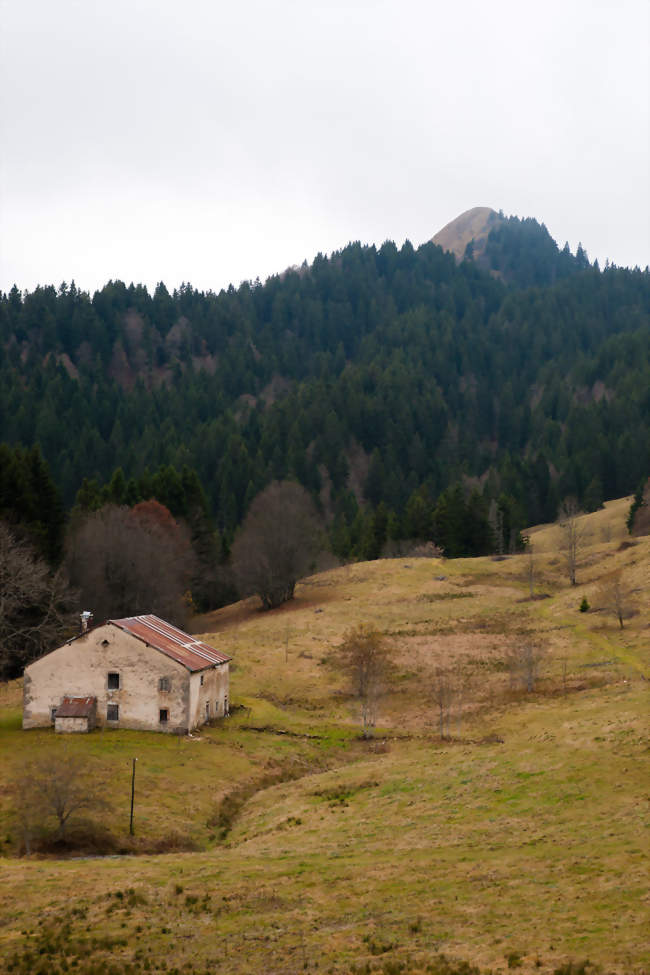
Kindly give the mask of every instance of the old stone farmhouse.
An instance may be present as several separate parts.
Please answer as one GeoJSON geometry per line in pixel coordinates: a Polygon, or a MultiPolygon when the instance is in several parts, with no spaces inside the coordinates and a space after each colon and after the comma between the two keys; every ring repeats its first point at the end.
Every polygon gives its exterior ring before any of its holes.
{"type": "Polygon", "coordinates": [[[153,615],[146,615],[108,621],[88,630],[30,664],[25,670],[23,729],[55,725],[57,731],[89,731],[95,726],[184,733],[201,725],[213,718],[228,715],[229,673],[230,657],[153,615]]]}

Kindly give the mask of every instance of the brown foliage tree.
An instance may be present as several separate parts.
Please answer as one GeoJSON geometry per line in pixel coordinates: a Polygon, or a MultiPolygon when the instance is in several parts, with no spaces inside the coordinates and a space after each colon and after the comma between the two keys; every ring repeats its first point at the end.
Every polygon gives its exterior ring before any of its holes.
{"type": "Polygon", "coordinates": [[[175,521],[167,509],[154,500],[137,505],[132,509],[110,505],[79,517],[71,528],[66,544],[66,563],[71,578],[80,591],[83,606],[93,611],[96,620],[149,613],[153,613],[180,625],[185,623],[188,613],[188,588],[192,572],[193,556],[187,531],[175,521]]]}
{"type": "Polygon", "coordinates": [[[254,499],[232,547],[232,569],[241,596],[259,595],[265,609],[271,609],[293,598],[296,582],[313,570],[316,559],[323,546],[323,538],[315,506],[306,490],[296,483],[274,481],[254,499]]]}
{"type": "Polygon", "coordinates": [[[360,715],[364,738],[370,736],[376,723],[377,707],[392,669],[392,649],[380,632],[363,624],[359,624],[345,633],[342,643],[333,654],[333,661],[347,677],[351,692],[360,704],[360,715]]]}
{"type": "Polygon", "coordinates": [[[177,533],[179,527],[169,509],[155,499],[140,502],[131,508],[131,516],[137,520],[141,526],[147,528],[153,532],[158,531],[171,537],[177,533]]]}
{"type": "Polygon", "coordinates": [[[73,623],[72,608],[74,596],[62,571],[53,572],[28,543],[18,540],[6,524],[0,521],[0,677],[9,678],[18,675],[26,664],[40,654],[54,647],[68,634],[73,623]]]}

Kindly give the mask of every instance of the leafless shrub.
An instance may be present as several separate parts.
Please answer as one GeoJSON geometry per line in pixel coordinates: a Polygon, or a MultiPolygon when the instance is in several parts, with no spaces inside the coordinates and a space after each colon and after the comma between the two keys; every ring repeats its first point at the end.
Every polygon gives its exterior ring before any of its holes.
{"type": "Polygon", "coordinates": [[[431,540],[409,539],[389,539],[385,544],[382,551],[382,558],[421,558],[438,559],[443,557],[444,549],[431,540]]]}
{"type": "Polygon", "coordinates": [[[450,737],[450,724],[452,709],[455,699],[457,689],[453,674],[450,670],[437,666],[431,688],[431,696],[438,713],[439,733],[441,738],[450,737]]]}
{"type": "Polygon", "coordinates": [[[534,592],[536,568],[533,544],[528,539],[526,547],[527,554],[526,561],[526,574],[529,590],[530,599],[534,599],[534,592]]]}
{"type": "Polygon", "coordinates": [[[610,574],[600,581],[596,595],[596,603],[598,607],[618,620],[620,628],[624,629],[624,620],[630,617],[633,612],[633,590],[623,581],[622,571],[619,570],[610,574]]]}
{"type": "Polygon", "coordinates": [[[506,657],[506,665],[510,675],[511,686],[514,687],[518,685],[523,686],[527,693],[532,693],[539,678],[541,666],[546,654],[544,646],[532,637],[524,635],[510,649],[506,657]]]}
{"type": "Polygon", "coordinates": [[[459,664],[448,668],[436,667],[431,685],[431,700],[437,712],[440,738],[451,738],[451,722],[455,716],[457,730],[460,735],[465,704],[470,695],[471,685],[470,673],[459,664]]]}
{"type": "Polygon", "coordinates": [[[382,633],[368,626],[361,624],[347,631],[341,644],[334,652],[332,656],[333,661],[343,672],[347,676],[351,692],[359,703],[360,709],[360,716],[364,737],[369,737],[376,723],[378,704],[392,671],[392,650],[382,633]]]}

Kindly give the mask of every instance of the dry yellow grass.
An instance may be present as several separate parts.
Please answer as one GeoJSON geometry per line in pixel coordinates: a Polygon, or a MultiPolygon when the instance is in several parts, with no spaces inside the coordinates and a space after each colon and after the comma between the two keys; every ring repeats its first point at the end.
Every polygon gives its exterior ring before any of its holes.
{"type": "Polygon", "coordinates": [[[349,706],[331,692],[343,688],[336,671],[328,665],[346,630],[359,622],[370,623],[390,635],[400,670],[398,684],[383,706],[383,722],[389,727],[423,728],[429,708],[426,695],[435,666],[460,661],[480,677],[474,695],[474,705],[494,705],[506,695],[507,681],[499,665],[507,649],[529,630],[547,646],[546,689],[555,688],[566,667],[580,684],[593,680],[589,664],[611,662],[598,670],[598,678],[629,669],[647,675],[649,667],[647,613],[650,572],[650,539],[641,539],[621,551],[630,499],[623,499],[583,518],[588,525],[578,569],[578,586],[568,587],[562,557],[552,543],[556,526],[531,530],[535,554],[535,594],[550,598],[529,600],[527,555],[511,556],[502,561],[487,559],[427,560],[401,559],[354,565],[326,572],[297,586],[296,600],[270,613],[260,613],[256,598],[226,608],[200,620],[209,639],[236,658],[235,686],[245,699],[261,696],[277,705],[304,708],[341,720],[350,720],[349,706]],[[619,568],[634,593],[635,615],[621,633],[615,621],[598,610],[597,589],[602,576],[619,568]],[[584,595],[593,606],[589,614],[577,612],[584,595]],[[611,537],[610,541],[599,541],[603,533],[611,537]]]}
{"type": "MultiPolygon", "coordinates": [[[[600,544],[619,543],[629,537],[627,532],[626,521],[633,498],[631,496],[606,502],[602,510],[582,515],[579,520],[583,540],[586,547],[596,546],[600,544]]],[[[532,526],[526,533],[530,538],[536,552],[556,552],[560,542],[560,532],[555,523],[532,526]]]]}
{"type": "Polygon", "coordinates": [[[474,207],[458,216],[444,227],[432,238],[432,242],[453,253],[459,261],[463,259],[466,247],[473,239],[476,243],[478,252],[485,243],[491,225],[490,220],[497,217],[495,211],[488,207],[474,207]]]}
{"type": "MultiPolygon", "coordinates": [[[[441,561],[401,559],[349,566],[304,581],[291,604],[263,615],[252,600],[218,611],[201,622],[208,639],[234,655],[231,697],[245,707],[232,722],[180,747],[197,750],[189,766],[173,760],[156,736],[138,736],[142,758],[160,771],[147,773],[152,828],[171,815],[204,842],[206,812],[230,784],[252,780],[271,765],[301,763],[305,775],[251,793],[234,819],[226,843],[194,853],[76,862],[0,859],[0,959],[22,959],[29,943],[44,947],[43,931],[71,930],[49,960],[77,957],[76,971],[83,972],[89,954],[98,961],[110,957],[118,972],[171,970],[237,972],[351,971],[354,964],[388,972],[425,972],[440,951],[500,971],[519,958],[521,973],[551,973],[567,960],[590,958],[609,972],[642,974],[650,965],[647,882],[648,682],[650,675],[650,536],[622,550],[617,532],[627,512],[624,502],[589,517],[596,532],[611,518],[611,540],[599,539],[585,551],[575,588],[567,585],[561,561],[551,545],[535,545],[537,599],[529,600],[525,557],[441,561]],[[387,632],[395,647],[397,673],[380,709],[378,734],[386,748],[356,742],[357,715],[331,660],[345,630],[366,621],[387,632]],[[473,676],[471,694],[451,743],[440,743],[428,691],[435,666],[457,660],[473,676]],[[526,630],[548,648],[539,686],[532,696],[511,689],[502,659],[526,630]],[[635,612],[623,630],[595,604],[600,578],[619,568],[635,592],[635,612]],[[589,613],[578,612],[584,594],[593,605],[589,613]]],[[[0,690],[0,726],[4,768],[19,759],[31,738],[15,728],[19,687],[0,690]]],[[[127,732],[104,737],[116,756],[134,745],[127,732]]],[[[107,758],[94,735],[74,742],[107,758]]],[[[43,731],[38,748],[56,748],[53,734],[43,731]]]]}

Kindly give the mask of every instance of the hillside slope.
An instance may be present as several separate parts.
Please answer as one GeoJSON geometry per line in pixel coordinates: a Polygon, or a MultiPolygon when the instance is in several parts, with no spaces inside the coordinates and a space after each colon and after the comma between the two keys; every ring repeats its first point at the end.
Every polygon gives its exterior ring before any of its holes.
{"type": "MultiPolygon", "coordinates": [[[[486,510],[496,503],[509,530],[494,548],[508,547],[524,525],[554,519],[559,501],[571,494],[591,510],[604,501],[634,491],[650,470],[650,280],[646,272],[590,266],[584,251],[561,250],[536,220],[499,217],[489,231],[483,254],[460,262],[436,244],[373,247],[354,244],[297,270],[215,294],[197,292],[189,284],[170,294],[162,283],[151,296],[145,287],[111,282],[91,297],[68,285],[0,296],[0,439],[17,444],[39,443],[69,507],[85,477],[106,483],[118,467],[128,479],[170,464],[197,470],[219,530],[230,541],[252,499],[272,478],[296,478],[314,495],[330,525],[340,555],[367,558],[384,542],[387,525],[402,538],[431,525],[412,522],[411,511],[423,506],[431,514],[442,493],[462,483],[465,495],[476,489],[486,510]]],[[[461,547],[462,554],[482,554],[486,547],[461,547]]]]}
{"type": "MultiPolygon", "coordinates": [[[[303,581],[292,604],[262,615],[252,599],[198,620],[208,639],[235,656],[231,693],[238,709],[232,719],[183,742],[126,732],[79,736],[66,747],[89,751],[112,777],[110,828],[122,838],[128,833],[129,755],[139,755],[136,833],[143,843],[174,830],[192,837],[203,851],[94,861],[88,886],[89,861],[0,861],[0,957],[25,974],[42,949],[53,972],[65,957],[83,975],[105,962],[117,973],[166,970],[236,973],[322,971],[424,972],[454,975],[468,970],[444,967],[439,953],[495,970],[549,975],[587,957],[613,974],[640,975],[650,966],[644,840],[648,762],[647,711],[650,668],[650,537],[620,545],[624,507],[589,515],[593,537],[581,556],[577,587],[568,586],[557,548],[536,554],[534,599],[530,601],[526,555],[503,559],[387,560],[341,568],[303,581]],[[396,668],[381,704],[375,742],[359,741],[358,710],[335,663],[335,649],[348,626],[365,620],[384,630],[395,648],[396,668]],[[450,740],[441,740],[431,691],[437,668],[452,663],[465,675],[464,692],[454,705],[450,740]],[[529,695],[511,681],[504,660],[528,633],[546,648],[536,689],[529,695]],[[599,603],[602,583],[619,569],[631,594],[632,608],[623,631],[599,603]],[[585,595],[593,608],[585,615],[577,608],[585,595]],[[214,833],[225,827],[225,843],[214,833]]],[[[19,731],[16,690],[0,697],[0,745],[11,775],[33,749],[52,754],[65,745],[50,732],[19,731]]],[[[0,796],[3,836],[16,832],[9,793],[0,796]]]]}

